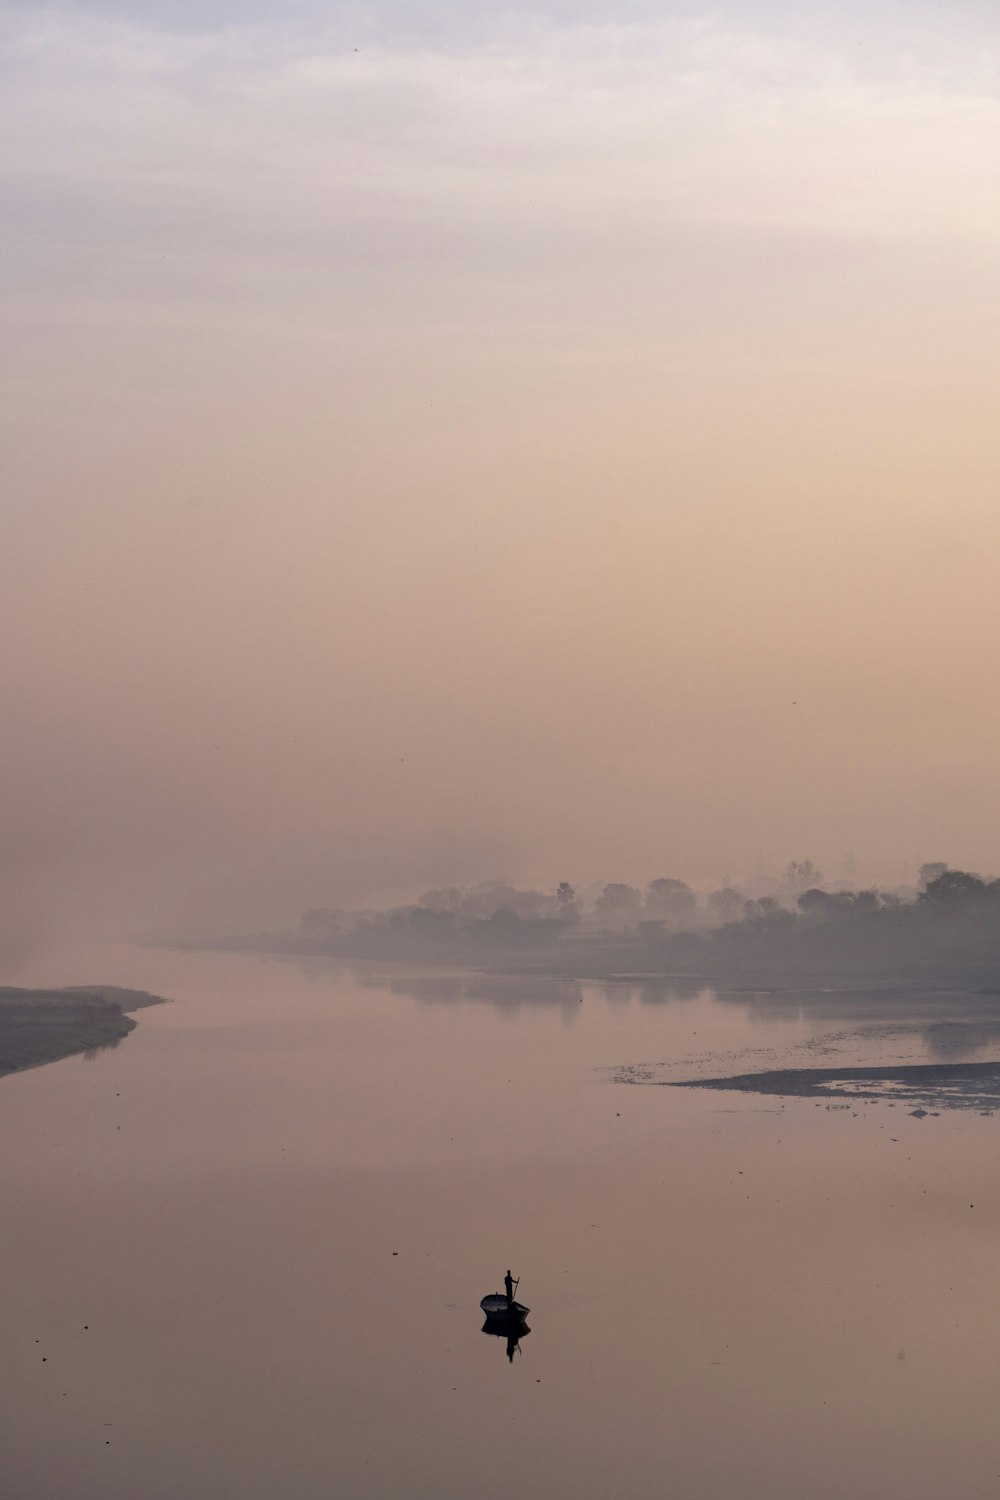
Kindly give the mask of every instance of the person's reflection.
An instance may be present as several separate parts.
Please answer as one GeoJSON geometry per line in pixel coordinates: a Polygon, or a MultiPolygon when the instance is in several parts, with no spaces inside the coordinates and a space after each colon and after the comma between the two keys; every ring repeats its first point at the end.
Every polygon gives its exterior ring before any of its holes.
{"type": "Polygon", "coordinates": [[[514,1354],[518,1349],[519,1341],[532,1331],[526,1324],[518,1324],[512,1327],[498,1327],[496,1322],[487,1319],[482,1328],[482,1332],[493,1337],[506,1338],[506,1354],[509,1362],[513,1364],[514,1354]]]}

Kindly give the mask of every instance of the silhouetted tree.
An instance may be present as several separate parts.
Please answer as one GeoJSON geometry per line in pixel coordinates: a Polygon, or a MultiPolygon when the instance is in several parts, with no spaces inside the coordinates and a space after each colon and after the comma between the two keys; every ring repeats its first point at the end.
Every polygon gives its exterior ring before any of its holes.
{"type": "Polygon", "coordinates": [[[990,893],[991,889],[998,882],[988,882],[977,876],[963,871],[948,869],[932,880],[918,898],[920,904],[955,907],[979,902],[990,893]]]}
{"type": "Polygon", "coordinates": [[[469,930],[471,938],[476,942],[513,947],[535,947],[554,940],[559,936],[560,924],[556,919],[525,919],[507,909],[501,909],[488,918],[475,921],[469,930]]]}
{"type": "Polygon", "coordinates": [[[457,914],[461,909],[464,893],[460,887],[452,886],[443,888],[432,889],[425,892],[418,898],[418,905],[431,911],[457,914]]]}
{"type": "Polygon", "coordinates": [[[556,894],[559,918],[565,924],[574,924],[580,920],[580,912],[574,888],[568,881],[561,881],[558,886],[556,894]]]}
{"type": "Polygon", "coordinates": [[[503,909],[525,920],[534,920],[556,915],[557,903],[554,897],[538,891],[519,889],[504,881],[488,881],[470,888],[448,887],[426,892],[419,900],[419,905],[433,911],[452,913],[464,921],[486,920],[503,909]]]}
{"type": "Polygon", "coordinates": [[[826,921],[846,914],[851,908],[850,893],[831,893],[815,887],[802,892],[797,899],[798,910],[806,918],[826,921]]]}
{"type": "Polygon", "coordinates": [[[742,911],[744,899],[740,891],[731,886],[725,886],[709,894],[707,901],[709,913],[713,920],[721,924],[732,922],[738,919],[742,911]]]}
{"type": "Polygon", "coordinates": [[[639,890],[627,884],[619,883],[608,883],[604,887],[595,904],[595,915],[610,927],[622,927],[637,919],[641,913],[642,897],[639,890]]]}
{"type": "Polygon", "coordinates": [[[776,898],[768,896],[747,900],[744,904],[744,916],[747,921],[764,921],[772,919],[782,914],[784,910],[776,898]]]}
{"type": "Polygon", "coordinates": [[[883,903],[879,893],[874,890],[829,892],[816,888],[811,888],[800,895],[796,905],[802,916],[813,921],[828,921],[863,915],[877,911],[883,903]]]}
{"type": "Polygon", "coordinates": [[[387,915],[387,926],[393,934],[399,936],[414,937],[420,940],[438,939],[451,937],[456,932],[456,919],[452,912],[434,910],[418,905],[391,909],[387,915]]]}
{"type": "Polygon", "coordinates": [[[696,898],[692,890],[685,882],[670,878],[658,878],[648,883],[645,900],[645,911],[650,917],[664,920],[674,926],[690,918],[696,908],[696,898]]]}

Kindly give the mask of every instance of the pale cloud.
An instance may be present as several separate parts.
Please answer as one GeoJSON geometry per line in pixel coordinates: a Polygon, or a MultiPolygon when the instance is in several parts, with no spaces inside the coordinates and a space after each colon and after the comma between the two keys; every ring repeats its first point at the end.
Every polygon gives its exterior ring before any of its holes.
{"type": "Polygon", "coordinates": [[[329,232],[341,214],[378,216],[403,226],[434,215],[451,227],[507,236],[548,228],[585,235],[609,228],[648,237],[683,224],[773,225],[841,234],[994,239],[998,111],[996,75],[977,35],[943,50],[937,33],[909,35],[903,55],[890,45],[860,47],[849,29],[836,47],[714,20],[532,28],[527,38],[502,31],[493,45],[460,52],[373,46],[360,52],[319,30],[261,24],[206,34],[159,33],[122,22],[44,15],[8,24],[8,166],[15,186],[68,195],[70,211],[84,191],[97,203],[116,201],[200,217],[207,237],[222,214],[251,208],[263,222],[245,231],[329,232]]]}

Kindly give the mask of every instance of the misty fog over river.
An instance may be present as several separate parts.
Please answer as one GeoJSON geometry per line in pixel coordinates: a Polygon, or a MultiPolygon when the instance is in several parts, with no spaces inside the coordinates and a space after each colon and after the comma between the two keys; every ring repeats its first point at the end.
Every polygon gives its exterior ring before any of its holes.
{"type": "Polygon", "coordinates": [[[269,1500],[273,1497],[545,1497],[904,1496],[909,1500],[992,1494],[1000,1459],[994,1412],[999,1375],[995,1118],[948,1110],[921,1120],[893,1103],[751,1096],[708,1090],[624,1086],[629,1068],[675,1078],[814,1063],[992,1058],[982,1022],[935,1030],[923,1000],[895,997],[890,1014],[861,997],[728,995],[658,984],[578,984],[562,979],[342,970],[230,955],[116,949],[51,955],[18,978],[28,985],[100,978],[168,995],[117,1049],[0,1079],[3,1315],[3,1492],[22,1500],[269,1500]],[[503,1341],[483,1334],[479,1298],[498,1287],[508,1264],[520,1278],[531,1331],[508,1364],[503,1341]]]}
{"type": "Polygon", "coordinates": [[[399,0],[13,0],[2,6],[0,541],[0,1500],[993,1500],[1000,1484],[1000,796],[997,268],[1000,257],[1000,6],[977,0],[871,6],[858,0],[543,0],[531,6],[399,0]],[[530,1328],[518,1341],[482,1328],[509,1267],[530,1328]]]}

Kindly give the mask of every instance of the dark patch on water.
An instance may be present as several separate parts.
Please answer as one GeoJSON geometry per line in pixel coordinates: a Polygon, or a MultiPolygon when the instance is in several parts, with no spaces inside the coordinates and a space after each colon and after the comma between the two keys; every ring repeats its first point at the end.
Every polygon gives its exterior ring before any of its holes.
{"type": "Polygon", "coordinates": [[[918,1119],[935,1110],[952,1109],[975,1110],[984,1115],[1000,1111],[1000,1061],[886,1066],[806,1068],[782,1069],[717,1078],[678,1080],[660,1080],[637,1072],[619,1075],[619,1081],[642,1085],[725,1090],[747,1093],[822,1099],[836,1097],[864,1101],[882,1101],[914,1105],[912,1112],[918,1119]]]}

